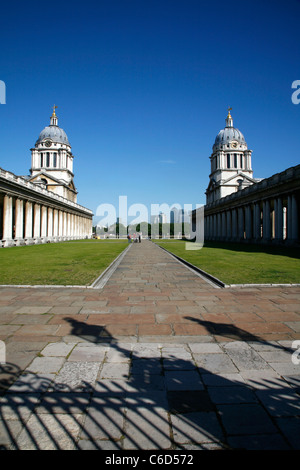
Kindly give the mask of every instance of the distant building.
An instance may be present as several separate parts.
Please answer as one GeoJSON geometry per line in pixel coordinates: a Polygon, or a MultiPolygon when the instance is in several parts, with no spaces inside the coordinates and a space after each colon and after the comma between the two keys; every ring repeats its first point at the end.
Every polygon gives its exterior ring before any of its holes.
{"type": "Polygon", "coordinates": [[[184,209],[174,206],[171,208],[170,215],[170,222],[176,224],[184,223],[185,217],[184,209]]]}
{"type": "Polygon", "coordinates": [[[151,218],[151,224],[163,224],[167,223],[167,215],[161,212],[160,213],[156,215],[152,215],[151,218]]]}

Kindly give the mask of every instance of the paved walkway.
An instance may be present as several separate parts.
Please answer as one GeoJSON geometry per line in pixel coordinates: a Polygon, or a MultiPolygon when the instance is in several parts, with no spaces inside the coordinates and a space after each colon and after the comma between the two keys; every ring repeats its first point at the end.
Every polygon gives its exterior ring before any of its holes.
{"type": "Polygon", "coordinates": [[[103,289],[65,288],[0,288],[0,340],[5,342],[7,363],[2,365],[1,382],[0,448],[25,449],[193,449],[208,448],[287,449],[300,448],[300,368],[295,340],[300,340],[300,287],[235,288],[225,289],[216,288],[152,243],[144,241],[132,246],[103,289]]]}

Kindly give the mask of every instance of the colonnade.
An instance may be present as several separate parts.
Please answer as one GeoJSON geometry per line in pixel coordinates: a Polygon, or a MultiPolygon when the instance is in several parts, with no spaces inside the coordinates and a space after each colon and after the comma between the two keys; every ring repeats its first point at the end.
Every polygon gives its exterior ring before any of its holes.
{"type": "Polygon", "coordinates": [[[3,193],[0,202],[0,247],[14,246],[61,241],[91,237],[92,231],[92,217],[83,211],[74,207],[71,208],[58,206],[54,204],[31,200],[24,198],[3,193]]]}
{"type": "Polygon", "coordinates": [[[257,243],[299,243],[299,222],[300,194],[298,190],[284,195],[279,195],[259,200],[250,201],[231,205],[221,204],[211,210],[205,210],[205,225],[204,227],[206,240],[235,241],[245,241],[257,243]]]}

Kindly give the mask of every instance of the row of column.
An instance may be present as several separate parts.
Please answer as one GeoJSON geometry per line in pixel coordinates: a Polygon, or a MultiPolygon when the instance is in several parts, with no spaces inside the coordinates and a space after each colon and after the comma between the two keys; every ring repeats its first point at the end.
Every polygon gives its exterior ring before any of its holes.
{"type": "Polygon", "coordinates": [[[72,239],[90,237],[92,233],[92,220],[89,218],[29,201],[7,195],[5,194],[3,204],[3,229],[2,240],[0,240],[0,246],[10,246],[41,243],[45,243],[51,241],[60,241],[72,239]]]}
{"type": "Polygon", "coordinates": [[[299,241],[299,199],[296,192],[285,197],[277,197],[243,205],[242,206],[218,212],[214,214],[205,216],[205,240],[240,241],[267,242],[274,241],[280,243],[286,240],[294,243],[299,241]]]}

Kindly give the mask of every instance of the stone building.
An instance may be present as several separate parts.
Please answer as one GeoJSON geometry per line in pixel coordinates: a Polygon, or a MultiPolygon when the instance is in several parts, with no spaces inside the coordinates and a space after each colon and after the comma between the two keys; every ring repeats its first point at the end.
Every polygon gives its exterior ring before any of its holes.
{"type": "Polygon", "coordinates": [[[230,113],[231,109],[229,107],[225,128],[218,133],[213,146],[213,151],[210,157],[211,167],[210,179],[208,187],[206,191],[206,201],[208,205],[232,193],[251,185],[259,180],[253,178],[252,164],[251,160],[252,152],[248,147],[244,137],[240,130],[233,126],[233,120],[230,113]]]}
{"type": "MultiPolygon", "coordinates": [[[[232,118],[229,109],[225,128],[218,133],[213,146],[213,152],[210,158],[211,166],[210,180],[206,193],[206,204],[204,208],[204,240],[274,244],[281,244],[299,246],[299,234],[300,182],[300,165],[289,168],[279,173],[264,179],[257,179],[253,177],[251,161],[252,151],[248,149],[244,136],[238,129],[234,128],[232,118]]],[[[192,214],[192,222],[195,227],[200,216],[196,209],[192,214]]]]}
{"type": "Polygon", "coordinates": [[[58,126],[58,120],[54,105],[53,113],[50,119],[50,125],[43,129],[31,151],[31,167],[29,176],[19,176],[0,168],[0,247],[52,242],[91,237],[93,212],[77,203],[77,193],[74,182],[73,165],[73,156],[68,138],[64,130],[58,126]]]}

